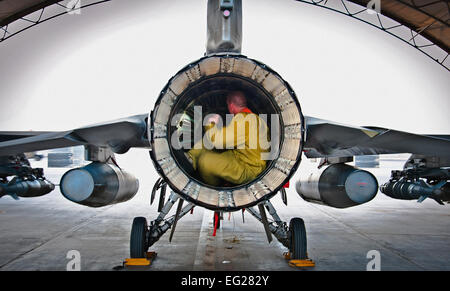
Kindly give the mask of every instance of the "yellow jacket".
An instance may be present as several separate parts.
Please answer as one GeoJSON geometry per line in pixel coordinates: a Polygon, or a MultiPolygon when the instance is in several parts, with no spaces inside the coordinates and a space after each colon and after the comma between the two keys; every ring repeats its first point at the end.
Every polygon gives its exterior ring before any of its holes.
{"type": "Polygon", "coordinates": [[[215,124],[211,124],[207,126],[206,132],[203,140],[204,146],[208,148],[231,150],[236,158],[236,159],[250,167],[254,168],[259,172],[263,171],[258,169],[264,169],[266,165],[266,161],[261,158],[261,153],[269,151],[268,130],[267,124],[255,114],[247,110],[246,112],[242,112],[234,115],[228,126],[219,127],[215,124]]]}

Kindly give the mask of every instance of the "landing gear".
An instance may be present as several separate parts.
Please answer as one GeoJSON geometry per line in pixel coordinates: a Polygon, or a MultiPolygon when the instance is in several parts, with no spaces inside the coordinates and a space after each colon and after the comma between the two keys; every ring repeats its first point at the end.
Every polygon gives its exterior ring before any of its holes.
{"type": "Polygon", "coordinates": [[[147,244],[147,238],[148,230],[147,221],[145,217],[135,217],[133,221],[130,239],[130,258],[145,258],[145,255],[148,249],[147,244]]]}
{"type": "MultiPolygon", "coordinates": [[[[180,203],[176,214],[166,219],[165,218],[177,200],[181,199],[176,193],[172,192],[168,199],[164,204],[157,218],[148,225],[145,217],[138,217],[134,218],[130,238],[130,254],[131,258],[145,258],[149,248],[160,239],[163,234],[169,229],[176,226],[176,222],[193,208],[194,204],[190,203],[182,208],[182,203],[180,203]]],[[[169,241],[171,240],[174,229],[172,229],[172,233],[169,241]]]]}
{"type": "MultiPolygon", "coordinates": [[[[271,202],[268,200],[258,204],[258,209],[251,207],[246,209],[248,212],[263,224],[270,244],[273,235],[290,251],[285,254],[286,259],[290,260],[289,265],[297,267],[309,267],[314,266],[314,262],[307,257],[307,239],[304,221],[300,218],[292,218],[288,226],[286,222],[282,221],[271,202]],[[269,214],[273,219],[269,220],[269,214]]],[[[130,254],[131,258],[142,259],[148,258],[148,250],[153,244],[157,242],[168,229],[172,229],[169,241],[171,241],[178,220],[193,209],[194,204],[189,203],[183,207],[183,199],[177,194],[172,191],[167,201],[161,200],[163,205],[157,218],[148,224],[146,218],[142,217],[138,217],[134,218],[130,238],[130,254]],[[178,200],[179,203],[175,215],[165,218],[178,200]]],[[[215,230],[220,227],[221,212],[215,211],[213,221],[215,230]]],[[[161,191],[163,196],[165,191],[161,191]]]]}
{"type": "Polygon", "coordinates": [[[297,217],[292,219],[291,220],[289,226],[290,247],[289,248],[291,259],[298,260],[303,260],[307,259],[307,242],[306,231],[303,219],[297,217]]]}
{"type": "Polygon", "coordinates": [[[271,202],[268,200],[258,205],[259,211],[252,208],[247,208],[248,212],[252,215],[264,225],[269,242],[271,241],[271,236],[272,234],[290,251],[285,254],[286,259],[290,260],[289,265],[296,267],[310,267],[314,266],[314,262],[307,257],[307,240],[306,231],[303,219],[297,217],[291,219],[288,227],[286,223],[281,220],[271,202]],[[265,213],[267,210],[274,220],[269,223],[265,213]]]}
{"type": "Polygon", "coordinates": [[[289,236],[290,231],[286,223],[281,220],[273,206],[270,201],[264,201],[259,206],[259,211],[257,211],[251,207],[246,209],[249,213],[262,223],[263,223],[268,239],[270,244],[272,237],[272,233],[286,248],[290,249],[290,234],[289,236]],[[265,213],[266,209],[272,217],[273,221],[269,222],[265,213]]]}

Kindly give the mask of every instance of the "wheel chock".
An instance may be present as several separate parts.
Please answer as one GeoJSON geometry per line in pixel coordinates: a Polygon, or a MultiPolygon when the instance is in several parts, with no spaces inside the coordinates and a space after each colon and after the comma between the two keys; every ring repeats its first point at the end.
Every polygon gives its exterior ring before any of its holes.
{"type": "Polygon", "coordinates": [[[313,261],[310,259],[306,259],[304,260],[291,260],[288,262],[289,266],[294,267],[300,267],[298,268],[305,267],[314,267],[315,265],[314,261],[313,261]]]}
{"type": "Polygon", "coordinates": [[[125,267],[146,266],[150,266],[152,262],[155,258],[157,254],[158,253],[151,251],[153,252],[147,252],[146,254],[146,258],[128,258],[123,262],[123,266],[125,267]]]}
{"type": "Polygon", "coordinates": [[[295,259],[291,259],[291,255],[290,252],[286,252],[283,254],[286,260],[289,260],[288,264],[292,267],[300,267],[298,268],[305,267],[313,267],[315,266],[315,262],[312,260],[308,258],[303,260],[295,259]]]}

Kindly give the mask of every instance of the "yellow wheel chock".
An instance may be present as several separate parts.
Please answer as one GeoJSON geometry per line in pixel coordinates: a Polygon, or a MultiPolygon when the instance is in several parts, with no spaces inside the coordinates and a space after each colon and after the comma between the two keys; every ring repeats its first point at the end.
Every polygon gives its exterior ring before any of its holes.
{"type": "Polygon", "coordinates": [[[146,254],[146,258],[128,258],[123,262],[123,266],[125,267],[144,266],[150,266],[152,262],[155,258],[157,254],[158,253],[151,251],[153,252],[147,252],[146,254]]]}
{"type": "Polygon", "coordinates": [[[289,260],[288,264],[292,267],[300,267],[298,268],[305,267],[313,267],[315,266],[315,262],[312,260],[308,258],[308,259],[301,260],[295,259],[291,259],[291,255],[290,252],[286,252],[283,254],[286,260],[289,260]]]}

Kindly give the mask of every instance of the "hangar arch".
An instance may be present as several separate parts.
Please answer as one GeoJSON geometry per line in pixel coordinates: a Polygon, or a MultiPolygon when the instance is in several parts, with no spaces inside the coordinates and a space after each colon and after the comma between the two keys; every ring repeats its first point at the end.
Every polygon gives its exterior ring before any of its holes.
{"type": "MultiPolygon", "coordinates": [[[[420,51],[435,61],[450,72],[450,3],[445,0],[378,0],[380,4],[380,13],[374,13],[367,7],[371,0],[297,0],[298,2],[324,8],[350,17],[377,28],[406,43],[420,51]]],[[[0,0],[0,43],[39,24],[66,14],[70,14],[85,8],[112,1],[111,0],[0,0]]]]}

